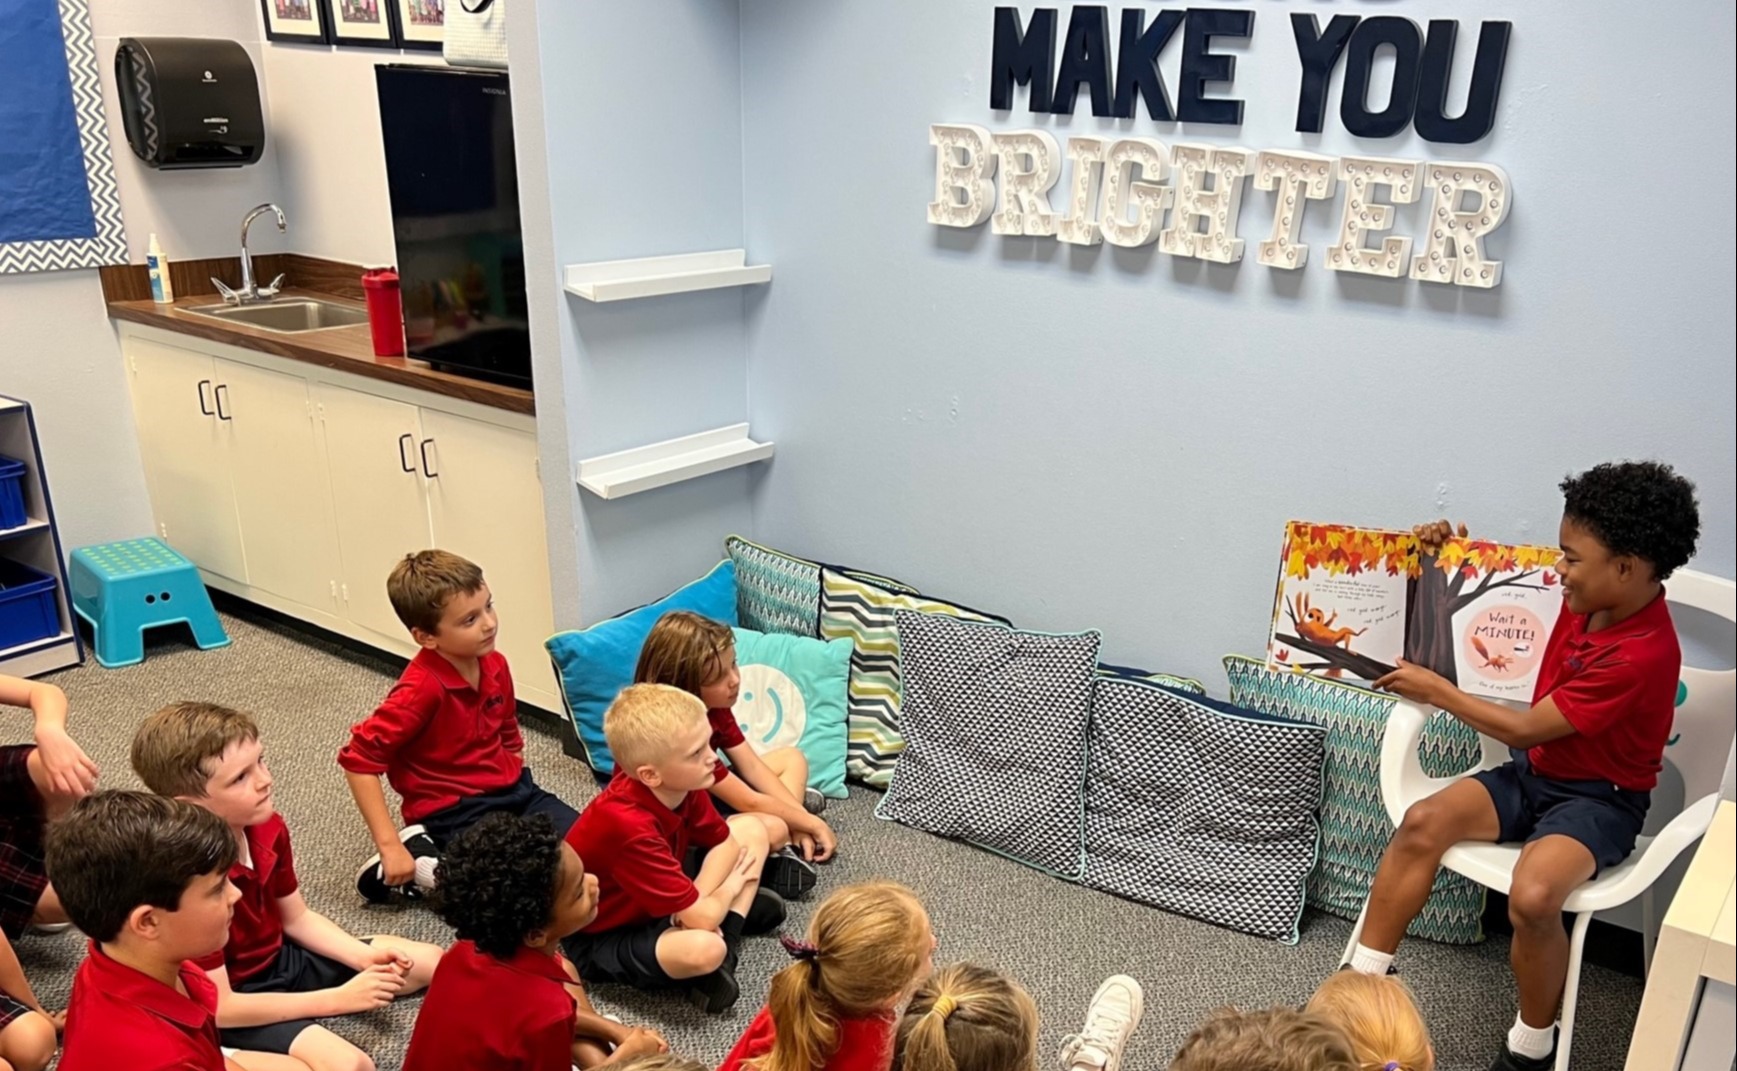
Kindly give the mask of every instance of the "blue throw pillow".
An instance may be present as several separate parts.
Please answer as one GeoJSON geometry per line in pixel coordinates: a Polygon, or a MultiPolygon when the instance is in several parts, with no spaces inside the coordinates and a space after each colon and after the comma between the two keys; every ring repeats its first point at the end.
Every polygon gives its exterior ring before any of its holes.
{"type": "Polygon", "coordinates": [[[563,701],[591,767],[601,774],[613,774],[614,763],[603,734],[603,714],[620,691],[631,684],[641,648],[653,625],[666,611],[689,610],[733,627],[737,622],[735,566],[725,559],[704,576],[657,601],[581,630],[557,633],[544,644],[555,665],[563,701]]]}
{"type": "Polygon", "coordinates": [[[847,689],[853,645],[846,638],[826,641],[785,634],[768,634],[737,628],[735,632],[736,656],[741,676],[740,695],[733,712],[750,745],[759,753],[794,745],[806,756],[809,766],[808,784],[828,797],[842,799],[849,796],[844,784],[847,746],[847,689]]]}

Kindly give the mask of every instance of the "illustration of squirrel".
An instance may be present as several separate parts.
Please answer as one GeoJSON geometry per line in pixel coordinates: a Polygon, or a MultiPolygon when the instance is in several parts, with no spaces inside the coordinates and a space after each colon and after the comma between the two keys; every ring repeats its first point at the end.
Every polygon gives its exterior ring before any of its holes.
{"type": "Polygon", "coordinates": [[[1337,618],[1336,610],[1329,616],[1319,609],[1311,607],[1307,592],[1296,595],[1294,602],[1297,633],[1301,638],[1325,647],[1339,646],[1350,652],[1350,640],[1365,633],[1367,629],[1353,629],[1349,627],[1333,628],[1337,618]]]}

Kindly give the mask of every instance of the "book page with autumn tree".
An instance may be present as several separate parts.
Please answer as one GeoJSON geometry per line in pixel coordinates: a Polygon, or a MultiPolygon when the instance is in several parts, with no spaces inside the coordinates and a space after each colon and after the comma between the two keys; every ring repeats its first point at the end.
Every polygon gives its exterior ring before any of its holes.
{"type": "Polygon", "coordinates": [[[1561,555],[1557,548],[1500,544],[1483,540],[1451,539],[1433,556],[1423,556],[1411,589],[1407,658],[1436,671],[1471,695],[1530,703],[1543,650],[1562,606],[1561,587],[1553,566],[1561,555]]]}
{"type": "Polygon", "coordinates": [[[1268,650],[1269,663],[1274,669],[1288,668],[1335,678],[1347,676],[1371,681],[1392,670],[1406,647],[1408,590],[1418,570],[1418,543],[1411,533],[1294,521],[1287,525],[1268,650]]]}

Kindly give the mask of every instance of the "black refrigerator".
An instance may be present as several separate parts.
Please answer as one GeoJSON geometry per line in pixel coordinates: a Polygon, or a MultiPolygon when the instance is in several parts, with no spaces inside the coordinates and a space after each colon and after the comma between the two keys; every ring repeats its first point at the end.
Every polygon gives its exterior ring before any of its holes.
{"type": "Polygon", "coordinates": [[[415,65],[378,65],[376,76],[408,354],[446,372],[530,388],[531,367],[524,263],[508,74],[504,72],[415,65]]]}

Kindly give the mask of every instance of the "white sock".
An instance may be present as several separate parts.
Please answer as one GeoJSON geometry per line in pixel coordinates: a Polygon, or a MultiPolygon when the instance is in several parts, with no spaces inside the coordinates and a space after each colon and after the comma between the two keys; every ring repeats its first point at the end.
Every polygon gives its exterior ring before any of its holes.
{"type": "Polygon", "coordinates": [[[1386,974],[1394,959],[1394,953],[1385,953],[1370,949],[1359,943],[1355,948],[1350,963],[1351,968],[1357,972],[1371,975],[1382,976],[1386,974]]]}
{"type": "Polygon", "coordinates": [[[1540,1028],[1535,1028],[1528,1025],[1517,1014],[1515,1022],[1508,1035],[1507,1045],[1510,1052],[1529,1059],[1540,1060],[1549,1056],[1553,1048],[1555,1024],[1540,1028]]]}
{"type": "Polygon", "coordinates": [[[415,859],[415,869],[414,884],[419,888],[427,890],[435,888],[435,869],[439,863],[439,858],[430,856],[422,856],[415,859]]]}

